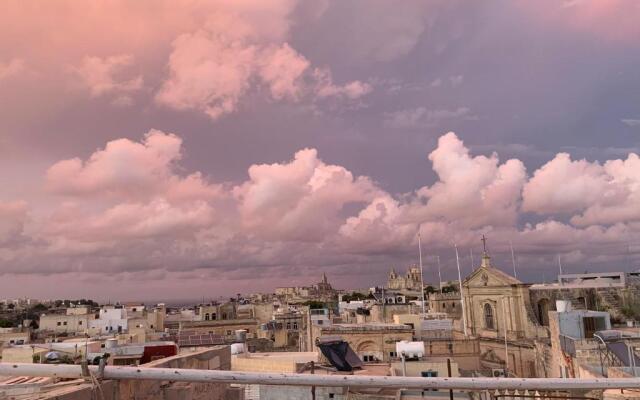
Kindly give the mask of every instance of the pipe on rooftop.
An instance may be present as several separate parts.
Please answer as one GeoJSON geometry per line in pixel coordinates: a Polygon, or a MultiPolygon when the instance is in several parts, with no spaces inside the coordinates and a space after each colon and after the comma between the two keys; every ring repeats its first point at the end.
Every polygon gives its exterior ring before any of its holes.
{"type": "MultiPolygon", "coordinates": [[[[435,378],[351,375],[319,375],[284,373],[241,372],[233,371],[158,368],[106,366],[103,373],[103,379],[128,380],[153,380],[210,383],[256,384],[301,386],[358,387],[422,389],[501,390],[505,389],[532,390],[564,390],[579,389],[583,390],[606,389],[640,389],[640,378],[605,378],[599,379],[550,378],[459,378],[439,377],[435,378]]],[[[60,378],[79,378],[83,377],[80,365],[68,365],[0,363],[0,376],[48,376],[60,378]]],[[[88,366],[92,374],[98,374],[98,366],[88,366]]]]}

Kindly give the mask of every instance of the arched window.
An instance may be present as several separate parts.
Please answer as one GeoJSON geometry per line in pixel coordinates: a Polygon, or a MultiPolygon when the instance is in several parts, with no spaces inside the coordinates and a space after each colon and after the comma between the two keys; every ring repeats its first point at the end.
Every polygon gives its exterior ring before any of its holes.
{"type": "Polygon", "coordinates": [[[205,318],[204,318],[206,321],[210,320],[210,315],[211,314],[207,313],[205,314],[205,318]]]}
{"type": "Polygon", "coordinates": [[[548,319],[549,303],[547,299],[541,299],[538,303],[537,308],[538,306],[538,319],[540,324],[544,326],[548,326],[549,324],[548,319]]]}
{"type": "Polygon", "coordinates": [[[485,328],[488,329],[495,329],[494,316],[493,307],[488,303],[487,302],[484,306],[484,312],[485,328]]]}

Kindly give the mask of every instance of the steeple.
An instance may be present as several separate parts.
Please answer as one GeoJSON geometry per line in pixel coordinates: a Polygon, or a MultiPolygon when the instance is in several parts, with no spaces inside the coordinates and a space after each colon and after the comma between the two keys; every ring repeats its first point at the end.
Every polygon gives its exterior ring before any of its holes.
{"type": "Polygon", "coordinates": [[[488,268],[492,267],[489,254],[488,254],[486,242],[487,242],[487,239],[483,233],[481,240],[483,244],[483,252],[481,262],[481,267],[488,268]]]}
{"type": "Polygon", "coordinates": [[[324,284],[328,283],[328,282],[327,278],[326,273],[323,272],[322,281],[322,283],[326,283],[324,284]]]}

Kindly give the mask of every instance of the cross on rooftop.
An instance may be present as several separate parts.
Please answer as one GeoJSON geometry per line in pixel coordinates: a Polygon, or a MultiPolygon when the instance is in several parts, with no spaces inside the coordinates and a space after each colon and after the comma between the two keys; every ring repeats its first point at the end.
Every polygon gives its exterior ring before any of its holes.
{"type": "Polygon", "coordinates": [[[483,233],[481,240],[483,243],[483,249],[485,254],[487,253],[487,249],[486,244],[487,239],[483,233]]]}

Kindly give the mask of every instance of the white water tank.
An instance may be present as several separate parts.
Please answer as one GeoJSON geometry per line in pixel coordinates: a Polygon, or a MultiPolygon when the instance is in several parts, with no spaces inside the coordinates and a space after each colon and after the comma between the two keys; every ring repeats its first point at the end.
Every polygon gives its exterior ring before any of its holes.
{"type": "Polygon", "coordinates": [[[405,358],[419,358],[424,356],[425,350],[424,346],[424,342],[417,342],[401,341],[396,343],[396,352],[399,358],[404,353],[405,358]]]}
{"type": "Polygon", "coordinates": [[[231,346],[231,354],[234,355],[239,354],[243,354],[245,351],[245,344],[243,343],[232,343],[231,346]]]}
{"type": "Polygon", "coordinates": [[[557,312],[567,312],[571,311],[571,302],[567,300],[556,300],[556,308],[557,312]]]}

